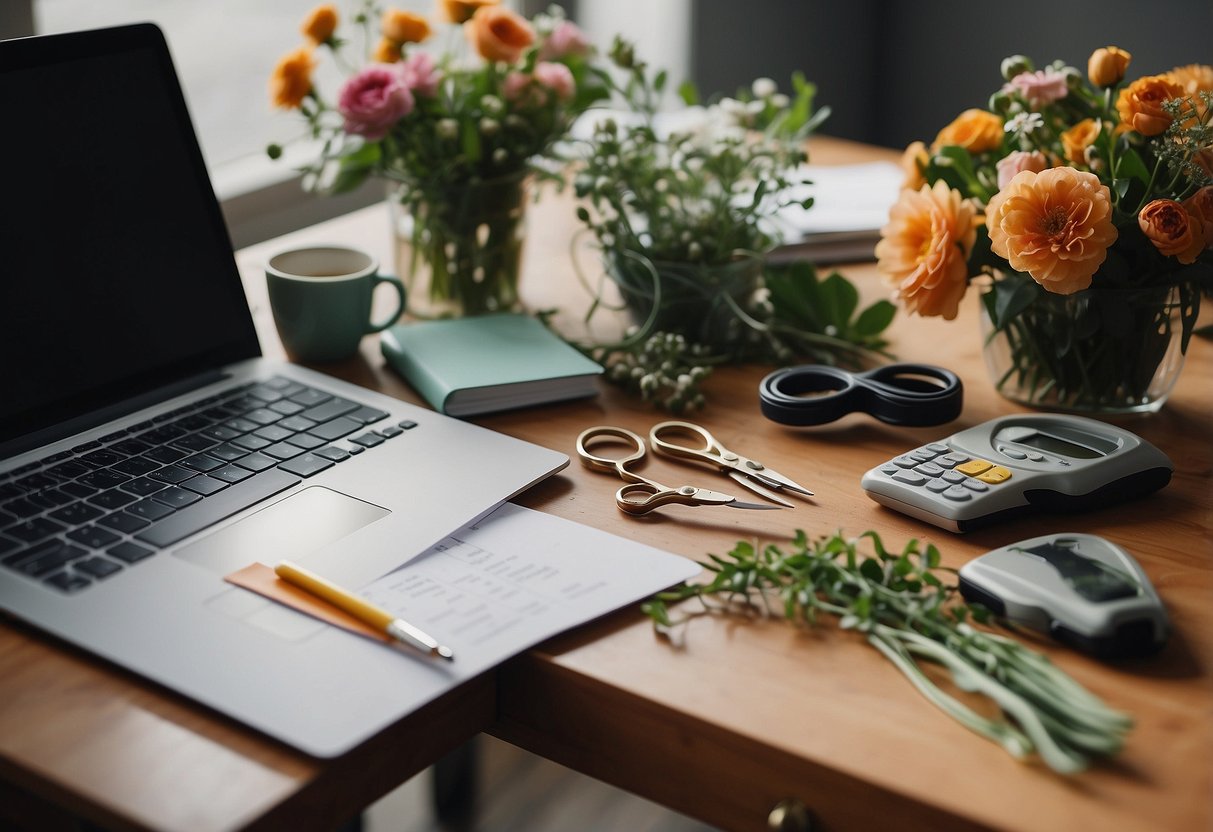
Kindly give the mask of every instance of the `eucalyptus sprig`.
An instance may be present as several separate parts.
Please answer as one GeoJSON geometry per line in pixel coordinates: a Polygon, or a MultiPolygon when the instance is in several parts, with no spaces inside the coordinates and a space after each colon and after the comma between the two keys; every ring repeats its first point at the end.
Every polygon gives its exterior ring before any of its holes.
{"type": "Polygon", "coordinates": [[[837,618],[840,627],[859,633],[896,666],[924,696],[959,723],[993,741],[1019,759],[1035,752],[1052,770],[1069,775],[1083,770],[1093,758],[1117,754],[1133,724],[1130,717],[1109,707],[1040,654],[1007,637],[971,625],[988,621],[988,610],[959,600],[956,586],[938,576],[953,571],[941,566],[938,548],[911,538],[899,552],[887,549],[878,534],[868,531],[853,539],[837,534],[812,541],[799,530],[789,548],[771,545],[759,548],[743,540],[725,556],[711,555],[703,566],[715,574],[708,583],[687,584],[656,596],[642,607],[659,631],[668,635],[671,629],[699,615],[714,613],[780,614],[791,622],[813,626],[823,614],[837,618]],[[959,690],[981,694],[1000,706],[1004,719],[989,719],[940,687],[921,668],[922,659],[944,666],[959,690]],[[672,618],[669,603],[697,600],[698,607],[680,606],[672,618]],[[864,540],[873,554],[859,551],[864,540]]]}

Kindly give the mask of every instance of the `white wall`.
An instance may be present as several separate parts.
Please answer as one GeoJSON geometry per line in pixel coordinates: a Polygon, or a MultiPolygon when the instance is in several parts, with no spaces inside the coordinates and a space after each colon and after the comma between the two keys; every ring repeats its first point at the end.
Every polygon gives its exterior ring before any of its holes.
{"type": "MultiPolygon", "coordinates": [[[[690,77],[691,0],[582,0],[578,5],[577,22],[592,38],[596,46],[605,52],[617,34],[634,43],[639,57],[655,69],[666,69],[669,74],[668,90],[676,91],[679,85],[690,77]]],[[[670,106],[674,99],[667,95],[666,106],[670,106]]]]}

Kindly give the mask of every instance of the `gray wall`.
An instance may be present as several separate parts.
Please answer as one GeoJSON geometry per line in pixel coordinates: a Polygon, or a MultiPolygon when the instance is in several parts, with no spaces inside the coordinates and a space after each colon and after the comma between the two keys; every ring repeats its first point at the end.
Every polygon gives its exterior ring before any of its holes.
{"type": "Polygon", "coordinates": [[[817,0],[695,0],[692,15],[692,75],[703,93],[732,93],[756,77],[769,75],[786,88],[792,72],[798,69],[819,86],[818,103],[830,105],[833,113],[821,132],[897,148],[917,139],[930,142],[937,131],[964,109],[983,105],[1002,82],[998,67],[1003,57],[1018,53],[1031,56],[1039,67],[1059,58],[1085,71],[1087,58],[1096,47],[1114,44],[1132,53],[1131,78],[1191,63],[1213,64],[1213,2],[1209,0],[1020,0],[1013,4],[947,0],[849,0],[834,3],[817,0]]]}

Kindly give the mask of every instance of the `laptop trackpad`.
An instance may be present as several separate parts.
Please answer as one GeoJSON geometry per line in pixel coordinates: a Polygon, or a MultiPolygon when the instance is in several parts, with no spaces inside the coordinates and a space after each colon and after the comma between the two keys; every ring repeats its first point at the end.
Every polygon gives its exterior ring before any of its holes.
{"type": "Polygon", "coordinates": [[[313,486],[263,509],[197,542],[175,551],[175,556],[225,575],[257,561],[271,566],[285,559],[305,564],[308,555],[391,513],[386,509],[319,486],[313,486]]]}

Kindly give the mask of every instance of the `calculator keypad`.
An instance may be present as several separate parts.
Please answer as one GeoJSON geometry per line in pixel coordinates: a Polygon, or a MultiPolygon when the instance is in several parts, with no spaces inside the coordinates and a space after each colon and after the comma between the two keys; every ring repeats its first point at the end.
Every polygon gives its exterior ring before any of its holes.
{"type": "Polygon", "coordinates": [[[987,460],[972,458],[952,450],[940,443],[932,443],[895,458],[881,466],[879,470],[894,481],[923,488],[948,500],[958,502],[970,501],[975,495],[988,492],[991,485],[998,485],[1013,478],[1010,470],[987,460]]]}

